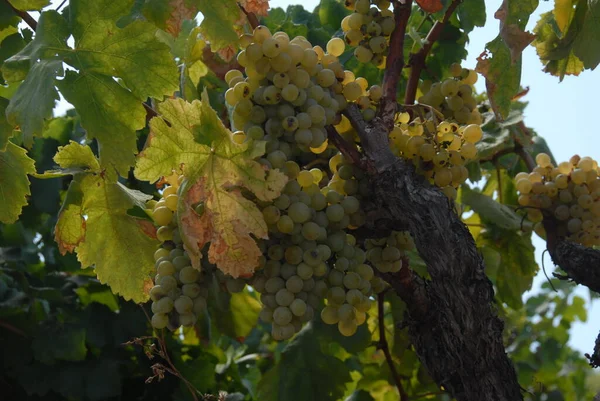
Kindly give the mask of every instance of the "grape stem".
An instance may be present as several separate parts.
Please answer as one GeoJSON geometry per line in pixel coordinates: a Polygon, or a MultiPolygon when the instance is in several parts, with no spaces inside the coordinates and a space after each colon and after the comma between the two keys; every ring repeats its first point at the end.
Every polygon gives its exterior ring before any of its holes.
{"type": "Polygon", "coordinates": [[[404,58],[403,51],[407,25],[412,9],[412,0],[407,0],[404,2],[394,2],[394,15],[396,27],[392,33],[390,38],[389,51],[382,85],[383,91],[383,95],[379,109],[378,114],[383,120],[384,124],[391,130],[395,113],[397,108],[397,96],[398,84],[404,65],[404,58]]]}
{"type": "Polygon", "coordinates": [[[243,7],[241,3],[237,3],[238,6],[241,10],[246,16],[248,22],[253,29],[257,27],[259,24],[258,18],[257,17],[254,13],[250,12],[249,12],[243,7]]]}
{"type": "Polygon", "coordinates": [[[383,292],[378,294],[378,315],[379,337],[379,341],[376,347],[384,352],[385,358],[390,370],[392,377],[399,392],[401,401],[409,401],[408,395],[403,387],[401,380],[394,364],[385,333],[384,312],[384,302],[385,294],[383,292]]]}
{"type": "Polygon", "coordinates": [[[18,16],[22,18],[22,20],[26,22],[33,31],[36,31],[37,27],[37,21],[29,14],[27,12],[16,9],[8,0],[4,0],[4,1],[18,16]]]}
{"type": "Polygon", "coordinates": [[[404,103],[409,105],[414,104],[420,76],[422,71],[426,66],[425,61],[434,44],[439,38],[444,27],[462,0],[453,0],[451,4],[448,7],[441,21],[439,20],[435,22],[426,37],[424,46],[416,53],[410,55],[409,60],[409,65],[411,66],[411,70],[406,89],[404,103]]]}
{"type": "Polygon", "coordinates": [[[372,167],[367,159],[358,151],[354,145],[349,143],[342,138],[337,131],[332,125],[327,125],[326,130],[328,135],[328,139],[343,155],[351,160],[358,166],[362,169],[366,171],[373,172],[372,167]]]}

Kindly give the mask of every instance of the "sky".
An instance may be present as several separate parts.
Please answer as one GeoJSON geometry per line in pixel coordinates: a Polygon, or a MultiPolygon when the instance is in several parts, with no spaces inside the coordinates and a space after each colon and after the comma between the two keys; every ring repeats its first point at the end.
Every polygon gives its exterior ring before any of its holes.
{"type": "MultiPolygon", "coordinates": [[[[523,53],[523,66],[521,83],[523,87],[529,86],[530,90],[524,100],[530,102],[525,111],[525,124],[545,138],[557,161],[567,160],[575,154],[592,157],[596,160],[600,160],[600,133],[596,124],[598,106],[597,97],[600,92],[600,68],[594,71],[585,70],[579,77],[567,76],[561,83],[557,78],[543,72],[543,67],[533,47],[529,45],[523,53]]],[[[484,50],[485,44],[498,36],[499,22],[492,17],[501,4],[502,0],[486,0],[488,21],[485,27],[475,29],[470,35],[470,42],[467,48],[469,53],[467,59],[462,63],[464,67],[474,68],[477,56],[484,50]]],[[[597,335],[600,330],[600,301],[596,300],[588,310],[588,321],[584,323],[574,323],[569,344],[582,352],[591,352],[597,335]]],[[[286,8],[291,4],[302,4],[305,9],[312,11],[318,4],[319,0],[271,0],[269,6],[286,8]]],[[[554,2],[548,1],[541,1],[538,8],[531,16],[527,29],[532,30],[542,13],[552,10],[554,2]]],[[[535,252],[537,261],[540,266],[546,242],[534,235],[535,252]]],[[[525,294],[527,298],[537,293],[541,284],[546,280],[540,268],[532,290],[525,294]]],[[[580,286],[575,293],[589,301],[589,291],[580,286]]],[[[61,100],[57,106],[57,113],[64,112],[69,104],[61,100]]],[[[551,259],[546,255],[545,264],[549,275],[553,270],[551,259]]],[[[485,89],[481,76],[475,87],[482,93],[485,89]]],[[[60,1],[54,0],[53,4],[58,5],[60,1]]]]}

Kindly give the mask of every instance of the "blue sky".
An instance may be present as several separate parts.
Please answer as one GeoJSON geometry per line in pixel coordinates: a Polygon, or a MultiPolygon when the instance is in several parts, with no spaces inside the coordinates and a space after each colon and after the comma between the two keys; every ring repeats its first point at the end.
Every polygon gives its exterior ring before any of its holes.
{"type": "MultiPolygon", "coordinates": [[[[529,104],[525,111],[525,123],[545,138],[556,159],[560,161],[567,160],[573,155],[590,156],[597,160],[600,160],[600,133],[597,127],[597,99],[600,92],[600,78],[599,71],[585,71],[578,77],[566,77],[561,84],[557,78],[542,72],[543,67],[536,54],[534,48],[530,46],[523,53],[522,85],[531,87],[525,99],[529,104]]],[[[476,28],[470,35],[471,40],[468,46],[469,55],[462,66],[474,69],[477,56],[483,51],[486,43],[498,35],[498,21],[492,17],[501,4],[501,0],[488,0],[486,3],[488,22],[484,28],[476,28]]],[[[596,336],[600,330],[600,301],[595,301],[588,310],[588,323],[575,323],[569,345],[583,352],[591,352],[596,336]]],[[[319,0],[270,0],[271,7],[281,7],[285,9],[289,4],[301,4],[308,10],[312,10],[319,4],[319,0]]],[[[530,19],[527,29],[532,30],[541,13],[552,10],[554,2],[542,1],[530,19]]],[[[535,236],[536,258],[541,267],[541,258],[546,242],[535,236]]],[[[534,288],[525,297],[535,294],[545,279],[541,271],[534,281],[534,288]]],[[[583,288],[578,288],[577,294],[589,300],[589,292],[583,288]]],[[[63,101],[57,105],[56,112],[61,113],[69,106],[63,101]]],[[[546,256],[545,264],[549,274],[553,270],[551,260],[546,256]]],[[[475,85],[479,91],[484,91],[483,78],[475,85]]],[[[53,0],[53,5],[59,4],[58,0],[53,0]]]]}

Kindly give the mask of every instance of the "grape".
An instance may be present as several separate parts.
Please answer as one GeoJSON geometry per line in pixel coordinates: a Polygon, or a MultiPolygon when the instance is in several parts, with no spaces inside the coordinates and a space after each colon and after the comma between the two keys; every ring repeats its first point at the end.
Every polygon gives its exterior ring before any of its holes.
{"type": "Polygon", "coordinates": [[[327,306],[321,310],[321,318],[324,323],[329,324],[334,324],[338,323],[339,319],[338,312],[338,308],[333,306],[327,306]]]}
{"type": "Polygon", "coordinates": [[[354,55],[358,61],[362,63],[366,63],[370,61],[373,57],[373,53],[370,49],[362,45],[357,47],[354,51],[354,55]]]}
{"type": "Polygon", "coordinates": [[[338,316],[340,321],[347,321],[354,320],[355,318],[355,308],[351,305],[347,303],[345,303],[339,307],[337,313],[338,311],[338,316]]]}
{"type": "Polygon", "coordinates": [[[296,223],[303,223],[307,221],[310,217],[310,208],[303,203],[299,202],[294,202],[296,203],[291,204],[288,210],[288,216],[296,223]]]}
{"type": "Polygon", "coordinates": [[[350,320],[344,321],[340,320],[338,323],[338,329],[341,334],[345,336],[351,336],[356,333],[357,329],[357,322],[354,320],[350,320]]]}
{"type": "Polygon", "coordinates": [[[326,212],[327,217],[329,221],[334,222],[338,222],[342,220],[345,214],[343,206],[339,204],[335,204],[327,207],[326,212]]]}
{"type": "Polygon", "coordinates": [[[322,87],[329,87],[334,84],[335,80],[336,82],[336,77],[333,71],[329,69],[323,69],[317,73],[317,80],[318,84],[322,87]]]}
{"type": "Polygon", "coordinates": [[[298,316],[302,316],[306,313],[307,307],[306,302],[300,299],[294,299],[290,306],[289,307],[293,315],[298,316]]]}
{"type": "Polygon", "coordinates": [[[154,314],[161,313],[165,314],[170,312],[173,308],[174,307],[174,303],[172,299],[168,297],[164,297],[152,303],[151,309],[154,314]]]}
{"type": "Polygon", "coordinates": [[[454,96],[458,93],[459,85],[458,81],[457,81],[453,79],[447,79],[442,82],[441,87],[441,91],[442,95],[447,97],[454,96]]]}
{"type": "MultiPolygon", "coordinates": [[[[304,282],[302,276],[298,275],[292,275],[292,276],[288,278],[285,284],[287,290],[295,294],[299,293],[302,289],[304,285],[304,282]]],[[[300,267],[304,264],[300,264],[298,267],[298,273],[300,273],[300,267]]],[[[310,269],[311,271],[312,273],[312,269],[310,269]]],[[[306,266],[308,265],[303,265],[306,266]]]]}
{"type": "Polygon", "coordinates": [[[165,226],[171,223],[171,221],[173,217],[173,213],[170,209],[165,206],[162,206],[155,209],[154,210],[152,215],[153,219],[157,225],[161,226],[165,226]]]}
{"type": "Polygon", "coordinates": [[[355,82],[351,82],[347,84],[346,84],[343,89],[343,93],[346,99],[351,102],[357,100],[362,94],[362,88],[355,82]]]}
{"type": "Polygon", "coordinates": [[[328,41],[326,48],[327,48],[327,52],[332,55],[338,57],[344,52],[345,48],[345,44],[343,40],[339,38],[332,38],[332,39],[328,41]]]}
{"type": "Polygon", "coordinates": [[[273,320],[275,324],[282,326],[287,324],[291,322],[293,315],[289,308],[288,308],[284,306],[279,306],[274,310],[273,315],[273,320]]]}
{"type": "Polygon", "coordinates": [[[177,287],[177,280],[172,276],[165,276],[160,279],[161,280],[156,280],[156,284],[160,285],[165,292],[166,293],[170,292],[172,290],[177,287]]]}
{"type": "Polygon", "coordinates": [[[191,298],[187,296],[183,295],[181,296],[175,300],[174,304],[175,310],[176,308],[177,313],[182,314],[191,313],[193,309],[193,302],[191,298]]]}
{"type": "Polygon", "coordinates": [[[281,288],[275,295],[277,304],[281,306],[290,306],[293,301],[295,297],[294,298],[294,293],[285,288],[281,288]]]}
{"type": "Polygon", "coordinates": [[[151,322],[152,327],[159,330],[165,328],[167,325],[169,320],[168,316],[164,313],[155,313],[152,317],[151,322]]]}
{"type": "Polygon", "coordinates": [[[551,166],[551,161],[550,156],[545,153],[540,153],[536,155],[535,159],[538,166],[543,167],[547,167],[551,166]]]}
{"type": "Polygon", "coordinates": [[[182,268],[180,272],[179,273],[179,280],[184,284],[189,284],[193,283],[198,279],[199,273],[198,271],[191,266],[187,266],[183,268],[182,268]]]}

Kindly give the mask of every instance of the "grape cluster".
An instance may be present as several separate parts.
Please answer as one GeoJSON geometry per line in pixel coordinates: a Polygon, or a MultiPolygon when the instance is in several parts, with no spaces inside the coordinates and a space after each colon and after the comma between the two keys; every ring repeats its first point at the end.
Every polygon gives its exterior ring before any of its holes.
{"type": "Polygon", "coordinates": [[[600,246],[600,183],[598,162],[589,157],[574,156],[567,162],[563,162],[554,167],[549,155],[541,153],[536,156],[537,165],[531,173],[520,172],[515,177],[516,188],[519,193],[518,201],[527,211],[527,217],[530,221],[535,223],[534,228],[539,235],[545,236],[542,221],[549,212],[557,224],[557,234],[586,246],[600,246]]]}
{"type": "Polygon", "coordinates": [[[399,232],[393,231],[388,238],[374,239],[370,239],[365,242],[366,253],[366,257],[369,262],[382,273],[397,273],[402,267],[405,256],[404,251],[414,249],[414,243],[412,238],[408,232],[399,232]]]}
{"type": "Polygon", "coordinates": [[[451,199],[456,199],[456,190],[468,177],[468,169],[463,165],[477,156],[477,150],[475,145],[483,136],[482,128],[476,124],[461,126],[453,122],[443,121],[436,126],[434,122],[430,120],[423,121],[418,117],[409,123],[409,113],[400,113],[397,117],[397,123],[389,135],[390,143],[393,152],[397,155],[413,161],[418,171],[441,189],[451,199]]]}
{"type": "Polygon", "coordinates": [[[289,160],[287,172],[290,179],[280,197],[263,207],[262,212],[269,229],[269,240],[262,244],[266,260],[262,269],[257,272],[249,284],[261,294],[262,310],[260,316],[263,321],[272,324],[272,337],[277,340],[287,339],[301,329],[303,323],[313,318],[314,314],[323,308],[322,299],[326,298],[329,306],[326,322],[333,323],[333,310],[344,305],[342,318],[335,321],[343,334],[351,335],[356,331],[356,327],[365,321],[364,313],[370,308],[371,282],[374,278],[372,268],[364,263],[366,254],[356,246],[355,239],[344,231],[359,221],[364,221],[357,197],[342,194],[328,185],[319,187],[325,176],[324,172],[317,168],[299,171],[299,167],[290,168],[293,162],[289,160]]]}
{"type": "Polygon", "coordinates": [[[474,96],[474,91],[473,86],[477,80],[477,73],[473,70],[466,69],[455,63],[451,65],[450,71],[453,76],[440,82],[433,83],[430,81],[424,81],[420,88],[423,95],[417,99],[419,103],[431,106],[443,114],[445,119],[455,121],[460,124],[481,124],[482,118],[477,108],[477,102],[474,96]]]}
{"type": "Polygon", "coordinates": [[[364,63],[371,63],[380,68],[385,68],[387,49],[388,51],[389,38],[395,27],[395,22],[393,13],[389,8],[391,3],[387,0],[345,0],[345,7],[354,12],[346,17],[341,21],[341,27],[344,33],[344,40],[350,46],[355,47],[354,55],[359,62],[364,63]]]}
{"type": "Polygon", "coordinates": [[[178,198],[177,191],[183,177],[178,180],[171,180],[171,184],[164,189],[161,199],[157,202],[152,202],[152,217],[158,226],[157,237],[163,244],[154,254],[156,273],[154,280],[155,285],[150,289],[150,297],[153,302],[151,308],[153,315],[151,321],[152,326],[157,329],[167,328],[174,330],[181,326],[192,326],[200,315],[206,310],[206,299],[208,295],[207,272],[201,272],[191,266],[191,261],[184,250],[177,224],[177,210],[178,198]]]}

